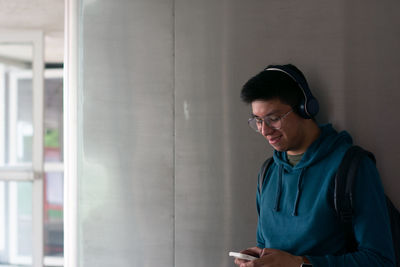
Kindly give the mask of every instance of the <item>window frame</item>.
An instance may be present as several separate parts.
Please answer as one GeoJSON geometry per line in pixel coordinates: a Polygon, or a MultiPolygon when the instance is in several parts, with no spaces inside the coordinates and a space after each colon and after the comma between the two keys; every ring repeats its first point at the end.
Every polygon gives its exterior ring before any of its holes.
{"type": "MultiPolygon", "coordinates": [[[[44,36],[42,31],[0,30],[0,43],[31,43],[33,48],[32,67],[32,104],[33,108],[32,115],[33,132],[32,149],[32,166],[11,167],[0,167],[0,181],[32,181],[32,267],[42,267],[44,263],[44,221],[43,216],[44,192],[43,188],[44,168],[44,160],[43,156],[44,140],[43,134],[44,126],[44,43],[44,36]]],[[[4,117],[4,111],[2,108],[0,115],[4,117]]],[[[2,124],[4,123],[1,117],[2,124]]]]}

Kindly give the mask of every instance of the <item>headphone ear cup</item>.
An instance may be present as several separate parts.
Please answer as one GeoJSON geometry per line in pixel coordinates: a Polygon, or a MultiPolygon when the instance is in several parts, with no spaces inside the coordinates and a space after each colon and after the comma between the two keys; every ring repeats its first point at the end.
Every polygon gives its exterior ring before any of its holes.
{"type": "Polygon", "coordinates": [[[313,97],[306,100],[308,101],[305,103],[305,100],[302,101],[298,109],[299,115],[304,118],[306,119],[310,119],[314,117],[319,111],[319,104],[317,100],[313,97]]]}
{"type": "Polygon", "coordinates": [[[310,119],[309,115],[306,112],[305,102],[303,99],[302,101],[298,108],[298,112],[301,117],[305,119],[310,119]]]}
{"type": "Polygon", "coordinates": [[[314,117],[319,111],[319,105],[318,100],[313,97],[309,99],[308,98],[306,109],[306,111],[310,118],[314,117]]]}

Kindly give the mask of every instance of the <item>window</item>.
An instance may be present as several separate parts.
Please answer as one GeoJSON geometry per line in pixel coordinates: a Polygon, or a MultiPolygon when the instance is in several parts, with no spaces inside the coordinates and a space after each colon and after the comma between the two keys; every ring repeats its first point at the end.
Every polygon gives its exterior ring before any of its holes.
{"type": "Polygon", "coordinates": [[[62,70],[51,69],[43,71],[43,35],[39,32],[0,32],[0,236],[5,237],[0,239],[0,264],[15,266],[63,266],[63,172],[63,111],[63,74],[62,70]]]}

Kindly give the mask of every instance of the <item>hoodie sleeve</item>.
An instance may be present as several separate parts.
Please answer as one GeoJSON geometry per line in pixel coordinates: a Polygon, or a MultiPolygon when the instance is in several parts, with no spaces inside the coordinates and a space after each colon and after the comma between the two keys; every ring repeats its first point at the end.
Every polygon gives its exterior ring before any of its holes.
{"type": "Polygon", "coordinates": [[[387,267],[395,266],[395,260],[389,220],[384,192],[376,166],[367,156],[360,164],[355,182],[354,201],[354,207],[355,213],[353,219],[353,225],[355,237],[359,245],[356,252],[338,256],[330,255],[326,255],[321,257],[307,256],[315,267],[332,267],[330,266],[346,267],[384,266],[387,267]]]}
{"type": "MultiPolygon", "coordinates": [[[[262,228],[260,225],[260,219],[258,219],[257,228],[257,247],[261,248],[265,248],[265,242],[261,234],[262,228]]],[[[260,218],[260,201],[261,196],[260,187],[260,177],[261,173],[259,173],[258,176],[257,192],[256,199],[257,208],[258,218],[260,218]]]]}

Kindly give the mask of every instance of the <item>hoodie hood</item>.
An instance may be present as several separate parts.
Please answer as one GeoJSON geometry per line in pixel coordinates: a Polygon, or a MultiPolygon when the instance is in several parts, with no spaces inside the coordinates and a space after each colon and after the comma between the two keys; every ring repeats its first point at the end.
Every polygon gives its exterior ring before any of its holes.
{"type": "Polygon", "coordinates": [[[317,163],[324,158],[334,150],[340,146],[345,145],[352,146],[352,139],[350,135],[345,131],[339,133],[333,128],[331,124],[326,124],[324,125],[320,125],[321,133],[317,140],[314,141],[307,150],[298,164],[294,166],[291,166],[288,161],[286,152],[274,151],[273,157],[275,162],[279,165],[283,165],[286,170],[297,169],[302,169],[310,166],[317,163]]]}
{"type": "Polygon", "coordinates": [[[312,143],[303,156],[299,163],[292,167],[288,161],[286,152],[274,151],[274,155],[273,157],[275,162],[278,166],[278,181],[276,190],[275,205],[274,210],[279,213],[280,209],[280,205],[282,192],[283,191],[282,186],[285,173],[298,173],[297,178],[297,190],[294,203],[293,204],[293,210],[292,215],[297,217],[299,203],[303,189],[304,183],[303,185],[304,177],[308,169],[308,168],[322,160],[334,150],[341,146],[349,147],[352,143],[352,138],[345,130],[339,133],[333,128],[331,124],[320,125],[321,133],[317,140],[312,143]]]}

